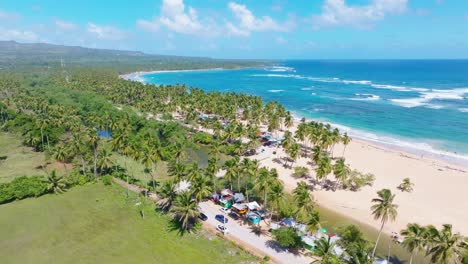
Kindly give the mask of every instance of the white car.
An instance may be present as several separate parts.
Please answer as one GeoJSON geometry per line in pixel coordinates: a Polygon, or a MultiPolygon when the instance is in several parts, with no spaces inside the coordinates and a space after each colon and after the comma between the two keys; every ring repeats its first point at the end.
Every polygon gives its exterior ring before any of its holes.
{"type": "Polygon", "coordinates": [[[218,226],[217,224],[217,229],[223,233],[224,234],[228,234],[229,231],[227,227],[221,224],[219,224],[218,226]]]}
{"type": "Polygon", "coordinates": [[[223,207],[219,209],[221,210],[220,211],[226,214],[228,214],[232,211],[231,210],[223,207]]]}

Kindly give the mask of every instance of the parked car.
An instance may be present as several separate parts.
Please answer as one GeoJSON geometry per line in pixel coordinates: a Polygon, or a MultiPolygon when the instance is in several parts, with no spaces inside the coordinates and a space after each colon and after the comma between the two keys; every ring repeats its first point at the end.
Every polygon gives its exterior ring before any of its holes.
{"type": "Polygon", "coordinates": [[[228,234],[229,231],[227,227],[223,225],[219,224],[218,226],[217,224],[217,229],[223,233],[226,234],[228,234]]]}
{"type": "Polygon", "coordinates": [[[237,220],[241,217],[236,213],[234,212],[231,212],[228,214],[232,219],[237,220]]]}
{"type": "Polygon", "coordinates": [[[218,214],[218,215],[215,216],[215,219],[220,222],[223,223],[223,224],[228,222],[228,218],[223,215],[218,214]]]}
{"type": "Polygon", "coordinates": [[[205,221],[209,218],[204,214],[202,213],[201,212],[199,216],[198,216],[200,220],[205,221]]]}
{"type": "Polygon", "coordinates": [[[220,211],[226,214],[228,214],[232,211],[231,210],[223,207],[219,209],[221,210],[220,211]]]}

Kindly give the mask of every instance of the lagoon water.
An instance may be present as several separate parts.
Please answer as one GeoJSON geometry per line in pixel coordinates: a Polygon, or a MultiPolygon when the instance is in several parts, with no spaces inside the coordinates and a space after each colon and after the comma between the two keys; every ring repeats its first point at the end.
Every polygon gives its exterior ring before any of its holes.
{"type": "Polygon", "coordinates": [[[468,163],[468,60],[408,60],[402,61],[390,60],[352,61],[281,61],[270,67],[232,70],[216,70],[169,72],[145,74],[139,77],[146,83],[161,84],[185,84],[209,91],[219,91],[240,92],[261,96],[265,101],[277,100],[298,116],[332,123],[356,137],[409,150],[419,154],[428,155],[464,163],[468,163]]]}

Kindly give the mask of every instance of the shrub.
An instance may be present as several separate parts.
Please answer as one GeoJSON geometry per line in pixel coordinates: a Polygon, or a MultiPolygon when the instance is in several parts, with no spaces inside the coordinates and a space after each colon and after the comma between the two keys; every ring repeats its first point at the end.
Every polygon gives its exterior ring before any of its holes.
{"type": "Polygon", "coordinates": [[[279,227],[281,228],[272,231],[273,234],[276,240],[280,246],[285,247],[286,247],[293,250],[301,248],[303,244],[301,238],[297,233],[295,229],[291,227],[279,227]]]}
{"type": "Polygon", "coordinates": [[[371,186],[373,183],[375,179],[374,175],[369,173],[365,174],[363,174],[355,170],[352,170],[348,178],[344,181],[344,185],[346,188],[350,188],[351,190],[356,191],[363,187],[367,185],[371,186]]]}
{"type": "Polygon", "coordinates": [[[36,176],[30,177],[22,176],[15,179],[9,183],[5,183],[0,185],[0,204],[10,202],[14,200],[19,200],[30,197],[37,197],[42,195],[47,192],[47,185],[44,181],[44,178],[41,176],[36,176]]]}
{"type": "Polygon", "coordinates": [[[294,167],[294,171],[292,175],[293,177],[298,178],[307,177],[309,174],[309,169],[306,167],[296,166],[298,167],[294,167]]]}
{"type": "Polygon", "coordinates": [[[103,185],[111,185],[113,180],[112,181],[112,176],[108,175],[106,175],[101,178],[103,183],[105,184],[103,185]]]}

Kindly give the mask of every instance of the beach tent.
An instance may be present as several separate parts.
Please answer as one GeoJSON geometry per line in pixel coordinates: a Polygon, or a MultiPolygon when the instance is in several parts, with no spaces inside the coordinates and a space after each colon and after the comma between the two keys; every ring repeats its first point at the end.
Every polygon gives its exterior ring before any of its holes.
{"type": "Polygon", "coordinates": [[[247,216],[247,220],[252,223],[255,224],[259,224],[261,220],[261,217],[258,215],[254,213],[248,213],[247,216]]]}
{"type": "Polygon", "coordinates": [[[257,210],[261,208],[259,204],[255,201],[248,203],[247,206],[249,210],[257,210]]]}
{"type": "Polygon", "coordinates": [[[241,193],[235,193],[233,197],[234,197],[234,201],[237,203],[241,203],[245,201],[245,198],[243,194],[241,193]]]}
{"type": "Polygon", "coordinates": [[[280,224],[284,226],[293,227],[297,226],[296,225],[296,221],[292,218],[286,218],[282,220],[280,224]]]}

